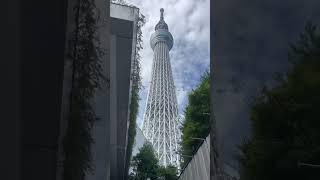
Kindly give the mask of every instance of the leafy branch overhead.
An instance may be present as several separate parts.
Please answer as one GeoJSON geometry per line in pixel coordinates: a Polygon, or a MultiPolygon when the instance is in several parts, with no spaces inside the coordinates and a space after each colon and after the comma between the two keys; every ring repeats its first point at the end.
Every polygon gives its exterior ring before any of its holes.
{"type": "Polygon", "coordinates": [[[200,84],[189,94],[189,103],[185,110],[185,120],[182,127],[182,138],[180,154],[182,155],[181,160],[182,160],[181,164],[181,168],[185,167],[188,162],[189,162],[190,158],[189,156],[192,156],[201,143],[201,141],[192,138],[194,137],[201,138],[206,138],[210,131],[210,74],[207,72],[202,76],[200,84]]]}
{"type": "Polygon", "coordinates": [[[318,27],[310,23],[306,23],[305,30],[300,36],[299,40],[294,44],[290,44],[289,60],[293,65],[287,74],[278,79],[278,83],[275,87],[267,89],[266,87],[256,99],[251,111],[251,119],[252,137],[244,141],[240,147],[240,152],[239,159],[241,167],[240,175],[242,180],[287,179],[293,180],[298,179],[319,179],[320,177],[318,170],[314,168],[302,167],[297,166],[299,162],[314,164],[320,164],[320,124],[319,117],[320,91],[320,31],[318,27]]]}

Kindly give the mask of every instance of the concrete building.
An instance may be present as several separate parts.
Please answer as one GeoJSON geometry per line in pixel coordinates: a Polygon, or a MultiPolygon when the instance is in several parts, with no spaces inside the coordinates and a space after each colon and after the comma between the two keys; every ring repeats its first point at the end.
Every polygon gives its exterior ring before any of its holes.
{"type": "MultiPolygon", "coordinates": [[[[74,16],[73,7],[77,1],[65,0],[50,1],[42,0],[21,1],[17,0],[11,0],[3,4],[6,10],[2,11],[11,17],[5,21],[3,29],[7,31],[2,38],[1,44],[6,51],[1,66],[5,77],[6,87],[2,88],[5,92],[1,97],[2,109],[6,111],[1,117],[8,122],[1,126],[1,141],[3,145],[1,149],[1,162],[5,166],[1,166],[0,179],[21,180],[62,180],[63,162],[62,142],[68,122],[69,102],[70,96],[72,67],[65,54],[70,31],[74,28],[74,16]]],[[[125,159],[127,140],[129,105],[131,81],[131,75],[136,39],[136,24],[139,12],[137,8],[113,4],[104,0],[96,0],[95,2],[100,11],[99,31],[101,46],[106,52],[102,59],[106,79],[110,79],[110,86],[104,85],[102,90],[97,92],[94,104],[100,120],[96,122],[92,132],[95,143],[92,147],[95,172],[86,179],[110,179],[121,180],[125,173],[125,159]]]]}
{"type": "MultiPolygon", "coordinates": [[[[139,9],[123,5],[112,3],[110,4],[103,0],[95,0],[100,16],[98,23],[98,30],[100,46],[105,52],[101,58],[101,64],[103,68],[103,74],[108,82],[101,82],[101,89],[97,90],[94,99],[92,103],[95,108],[95,113],[99,119],[95,122],[92,131],[92,137],[94,142],[91,147],[92,157],[92,164],[94,168],[93,172],[85,177],[86,180],[123,180],[126,174],[126,159],[129,122],[129,109],[131,93],[131,89],[132,79],[131,81],[132,67],[135,59],[136,47],[137,25],[139,14],[139,9]]],[[[63,106],[60,140],[62,145],[62,140],[65,134],[66,129],[66,125],[69,109],[68,110],[69,103],[66,98],[70,93],[72,65],[67,62],[65,66],[64,89],[63,99],[65,100],[63,106]]],[[[69,8],[67,35],[71,33],[74,26],[74,14],[72,7],[75,5],[71,4],[69,8]]],[[[58,175],[62,180],[61,175],[63,170],[61,166],[58,170],[58,175]]],[[[62,161],[63,157],[60,147],[60,161],[62,161]]]]}
{"type": "MultiPolygon", "coordinates": [[[[109,50],[110,62],[104,62],[103,66],[105,75],[110,81],[110,88],[106,87],[96,93],[95,103],[97,116],[101,118],[95,124],[92,133],[95,142],[92,147],[93,157],[93,163],[95,167],[94,173],[87,176],[86,180],[99,180],[104,179],[119,180],[123,180],[126,173],[126,158],[128,138],[129,118],[130,109],[129,111],[131,92],[131,86],[132,82],[131,78],[133,63],[135,59],[136,47],[137,25],[139,14],[139,9],[132,7],[111,3],[110,8],[110,33],[109,50]]],[[[104,27],[101,31],[101,39],[104,40],[104,27]]]]}
{"type": "Polygon", "coordinates": [[[39,0],[24,1],[18,0],[1,1],[3,9],[1,9],[4,24],[0,28],[6,32],[1,31],[1,54],[1,68],[2,76],[1,82],[7,85],[1,86],[1,118],[4,123],[1,127],[1,151],[0,156],[1,162],[0,179],[7,180],[55,180],[60,115],[64,59],[64,52],[67,5],[66,1],[62,0],[53,1],[39,0]]]}

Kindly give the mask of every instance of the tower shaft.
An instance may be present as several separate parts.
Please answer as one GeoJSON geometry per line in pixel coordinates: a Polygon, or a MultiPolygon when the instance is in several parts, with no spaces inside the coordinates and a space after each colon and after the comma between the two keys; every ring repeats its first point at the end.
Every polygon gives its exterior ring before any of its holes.
{"type": "Polygon", "coordinates": [[[142,130],[147,140],[151,142],[161,165],[166,166],[170,164],[177,166],[179,165],[179,158],[177,153],[178,147],[179,132],[178,111],[177,101],[169,56],[169,52],[173,44],[173,39],[163,19],[162,15],[160,20],[156,27],[156,32],[152,34],[150,42],[154,53],[152,71],[152,78],[147,100],[142,130]]]}

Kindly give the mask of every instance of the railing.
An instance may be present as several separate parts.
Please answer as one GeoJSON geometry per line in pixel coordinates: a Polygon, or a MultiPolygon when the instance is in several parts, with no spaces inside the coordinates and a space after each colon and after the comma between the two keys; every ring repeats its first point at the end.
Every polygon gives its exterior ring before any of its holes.
{"type": "Polygon", "coordinates": [[[209,145],[210,139],[210,134],[204,141],[185,168],[182,171],[179,177],[179,180],[209,180],[210,178],[210,143],[209,145]]]}
{"type": "Polygon", "coordinates": [[[237,178],[229,175],[225,173],[218,173],[216,176],[217,180],[237,180],[237,178]]]}
{"type": "MultiPolygon", "coordinates": [[[[202,145],[201,145],[193,156],[190,156],[191,159],[186,166],[182,171],[179,176],[178,180],[209,180],[210,178],[210,135],[208,135],[206,139],[198,138],[192,138],[195,139],[203,140],[203,141],[202,145]]],[[[228,165],[224,163],[223,163],[222,167],[218,168],[217,172],[214,173],[214,179],[212,180],[238,180],[237,176],[233,176],[234,173],[231,173],[224,167],[228,165]]]]}

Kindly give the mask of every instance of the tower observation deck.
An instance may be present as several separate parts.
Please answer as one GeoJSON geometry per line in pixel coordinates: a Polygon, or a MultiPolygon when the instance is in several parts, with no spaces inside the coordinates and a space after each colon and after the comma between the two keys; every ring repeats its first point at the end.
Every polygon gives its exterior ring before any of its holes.
{"type": "Polygon", "coordinates": [[[178,149],[178,141],[180,138],[179,121],[177,101],[171,66],[170,61],[169,52],[173,46],[173,38],[163,17],[164,10],[161,7],[160,12],[160,19],[155,28],[155,32],[151,35],[150,44],[154,52],[152,70],[152,78],[149,90],[144,114],[142,130],[147,140],[152,144],[161,165],[166,166],[170,164],[179,167],[179,157],[177,153],[178,149]]]}

